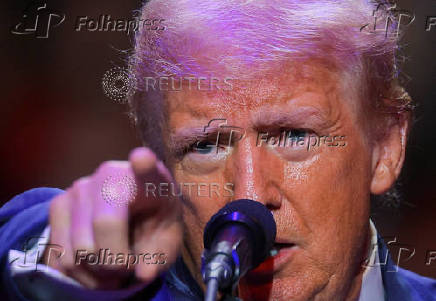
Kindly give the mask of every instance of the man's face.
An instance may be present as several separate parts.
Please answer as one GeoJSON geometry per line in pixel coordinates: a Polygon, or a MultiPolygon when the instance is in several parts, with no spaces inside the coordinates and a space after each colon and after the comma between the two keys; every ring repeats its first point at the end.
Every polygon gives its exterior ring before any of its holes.
{"type": "Polygon", "coordinates": [[[352,285],[351,281],[360,272],[362,259],[366,254],[367,248],[371,170],[371,149],[366,128],[363,108],[352,92],[343,88],[338,74],[318,63],[307,63],[286,73],[281,70],[263,76],[261,80],[234,82],[232,91],[210,92],[187,90],[167,94],[168,128],[164,139],[174,177],[184,191],[184,220],[186,231],[183,257],[195,278],[201,283],[200,260],[203,249],[203,228],[212,215],[230,201],[242,198],[250,198],[265,204],[271,211],[277,224],[277,243],[282,247],[277,255],[268,259],[258,268],[247,275],[240,283],[240,296],[245,300],[339,300],[345,298],[352,285]],[[283,131],[292,143],[273,147],[274,141],[265,139],[283,136],[283,131]],[[225,121],[215,121],[206,129],[207,137],[197,140],[211,119],[226,119],[226,126],[218,126],[225,121]],[[229,133],[232,128],[227,126],[234,126],[239,132],[245,132],[242,138],[235,132],[229,148],[229,133]],[[219,132],[220,138],[219,148],[207,145],[214,144],[219,132]],[[320,142],[311,148],[315,140],[317,136],[320,142]]]}

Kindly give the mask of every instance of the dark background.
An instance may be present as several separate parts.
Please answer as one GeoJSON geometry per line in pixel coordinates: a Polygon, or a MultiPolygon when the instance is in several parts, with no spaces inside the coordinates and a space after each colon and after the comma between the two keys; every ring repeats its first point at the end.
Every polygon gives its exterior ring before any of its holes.
{"type": "MultiPolygon", "coordinates": [[[[96,19],[102,14],[111,15],[112,19],[131,19],[132,11],[140,7],[140,1],[46,1],[47,7],[66,14],[65,22],[51,30],[47,39],[37,38],[33,35],[15,35],[10,32],[11,27],[18,23],[28,2],[8,0],[0,3],[1,44],[1,65],[0,81],[1,85],[0,152],[0,204],[5,202],[13,196],[30,188],[44,186],[66,188],[79,177],[92,173],[99,163],[106,160],[125,160],[130,149],[140,144],[126,114],[127,107],[116,103],[104,95],[101,87],[102,75],[114,66],[125,66],[122,51],[131,49],[132,36],[124,32],[74,31],[77,16],[87,16],[96,19]]],[[[436,156],[433,156],[436,145],[436,106],[435,102],[436,52],[436,25],[429,31],[425,30],[427,16],[436,16],[436,0],[405,0],[399,2],[399,6],[415,13],[416,19],[409,27],[405,39],[406,45],[404,50],[407,60],[403,71],[411,78],[406,87],[414,100],[418,102],[417,116],[409,143],[406,161],[402,177],[403,203],[400,208],[382,207],[373,217],[380,233],[387,240],[396,237],[396,243],[390,245],[392,254],[395,259],[401,247],[411,250],[415,249],[415,255],[408,261],[410,253],[403,249],[399,264],[420,274],[436,278],[436,260],[429,265],[425,265],[427,252],[436,249],[436,156]]]]}

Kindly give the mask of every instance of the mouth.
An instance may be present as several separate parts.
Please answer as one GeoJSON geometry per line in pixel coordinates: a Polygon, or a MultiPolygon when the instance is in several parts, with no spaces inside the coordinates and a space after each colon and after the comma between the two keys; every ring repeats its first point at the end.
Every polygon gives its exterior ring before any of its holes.
{"type": "Polygon", "coordinates": [[[250,281],[261,282],[270,282],[273,274],[277,274],[287,266],[289,265],[298,250],[298,245],[294,243],[286,242],[282,240],[277,240],[274,244],[269,253],[269,255],[256,269],[252,270],[248,273],[248,277],[250,281]]]}
{"type": "Polygon", "coordinates": [[[279,254],[282,250],[289,249],[295,247],[295,244],[291,243],[283,243],[275,242],[271,250],[270,251],[269,255],[272,257],[273,257],[279,254]]]}

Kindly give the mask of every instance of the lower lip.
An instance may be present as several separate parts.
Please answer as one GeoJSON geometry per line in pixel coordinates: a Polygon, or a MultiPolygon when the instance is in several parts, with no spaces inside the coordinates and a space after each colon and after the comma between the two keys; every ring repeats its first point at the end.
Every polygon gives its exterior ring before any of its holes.
{"type": "Polygon", "coordinates": [[[269,260],[273,260],[273,267],[274,272],[278,271],[279,270],[286,264],[290,261],[293,255],[296,251],[296,247],[295,245],[293,246],[287,247],[279,249],[278,253],[274,256],[266,259],[269,260]]]}
{"type": "Polygon", "coordinates": [[[250,272],[256,274],[258,273],[263,274],[268,274],[275,273],[281,270],[287,264],[291,261],[294,254],[297,250],[297,246],[294,245],[292,246],[279,249],[278,253],[273,256],[267,257],[265,261],[260,264],[256,269],[250,272]]]}

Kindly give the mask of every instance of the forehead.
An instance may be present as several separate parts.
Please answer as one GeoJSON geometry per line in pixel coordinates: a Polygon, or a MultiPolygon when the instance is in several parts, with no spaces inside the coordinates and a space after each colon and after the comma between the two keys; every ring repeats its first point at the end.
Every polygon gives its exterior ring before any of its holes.
{"type": "Polygon", "coordinates": [[[259,114],[267,114],[271,111],[279,114],[283,110],[291,110],[300,106],[312,107],[326,115],[330,115],[334,111],[340,110],[340,107],[351,101],[344,95],[341,83],[341,74],[329,65],[318,62],[307,62],[303,64],[294,65],[287,63],[253,75],[249,77],[244,74],[239,78],[237,76],[227,77],[231,85],[231,90],[207,91],[199,91],[195,89],[168,93],[166,98],[168,108],[170,127],[178,126],[179,122],[186,122],[190,119],[207,119],[223,117],[228,118],[236,118],[242,114],[247,113],[254,115],[259,114]]]}

